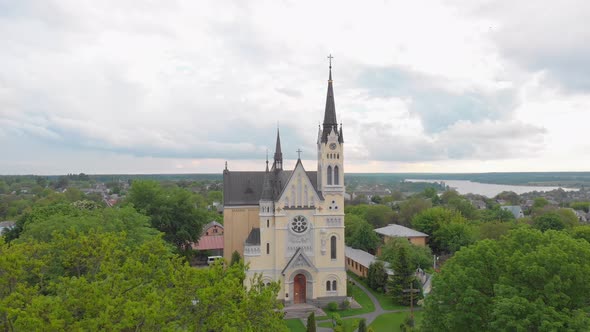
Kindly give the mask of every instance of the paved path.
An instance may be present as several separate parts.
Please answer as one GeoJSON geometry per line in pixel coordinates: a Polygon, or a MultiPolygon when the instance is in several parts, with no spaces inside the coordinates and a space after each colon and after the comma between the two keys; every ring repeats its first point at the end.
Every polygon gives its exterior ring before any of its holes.
{"type": "MultiPolygon", "coordinates": [[[[411,310],[407,309],[384,310],[375,296],[365,287],[354,279],[349,277],[348,280],[355,284],[359,288],[366,293],[371,300],[375,308],[373,312],[362,314],[344,317],[341,319],[358,318],[364,318],[366,321],[366,325],[368,326],[380,315],[386,313],[404,312],[408,312],[411,310]]],[[[317,332],[330,332],[334,329],[330,328],[321,327],[317,326],[317,332]]],[[[302,321],[305,326],[307,325],[307,320],[302,318],[302,321]]],[[[415,311],[422,310],[419,308],[414,308],[415,311]]],[[[317,322],[317,324],[321,322],[317,322]]]]}

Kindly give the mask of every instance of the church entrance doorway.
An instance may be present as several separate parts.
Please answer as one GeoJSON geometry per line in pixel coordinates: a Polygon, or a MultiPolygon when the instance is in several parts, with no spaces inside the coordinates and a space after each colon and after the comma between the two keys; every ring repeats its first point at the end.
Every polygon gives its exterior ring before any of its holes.
{"type": "Polygon", "coordinates": [[[306,303],[306,279],[305,275],[301,274],[297,274],[294,279],[294,302],[295,304],[300,303],[306,303]]]}

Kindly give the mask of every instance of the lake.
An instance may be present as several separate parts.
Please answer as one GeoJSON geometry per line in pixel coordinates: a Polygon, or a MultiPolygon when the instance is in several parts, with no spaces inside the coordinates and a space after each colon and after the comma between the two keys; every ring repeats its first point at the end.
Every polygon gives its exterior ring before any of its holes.
{"type": "MultiPolygon", "coordinates": [[[[491,198],[504,191],[511,191],[520,194],[536,191],[551,191],[560,188],[556,186],[536,186],[514,185],[492,184],[482,183],[465,180],[435,180],[413,179],[407,179],[404,181],[415,182],[443,182],[447,185],[461,194],[465,194],[469,193],[482,195],[491,198]]],[[[575,191],[580,190],[575,188],[561,188],[565,191],[575,191]]]]}

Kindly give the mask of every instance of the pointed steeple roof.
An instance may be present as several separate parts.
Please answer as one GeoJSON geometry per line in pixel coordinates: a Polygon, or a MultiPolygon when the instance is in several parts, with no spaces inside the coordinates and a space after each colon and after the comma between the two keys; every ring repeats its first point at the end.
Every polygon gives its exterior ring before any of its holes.
{"type": "Polygon", "coordinates": [[[277,130],[277,135],[275,151],[274,155],[274,159],[273,168],[277,170],[282,170],[283,158],[282,152],[281,150],[280,135],[278,127],[277,130]]]}
{"type": "Polygon", "coordinates": [[[268,164],[268,159],[266,162],[266,167],[263,184],[261,196],[261,200],[273,200],[273,193],[272,182],[271,178],[274,173],[270,173],[269,171],[268,164]]]}
{"type": "Polygon", "coordinates": [[[322,138],[322,142],[327,142],[327,138],[330,133],[333,129],[336,133],[338,132],[334,98],[333,86],[332,81],[332,75],[331,68],[332,70],[331,61],[332,57],[330,54],[329,58],[330,62],[329,69],[329,76],[327,93],[325,111],[324,117],[322,138]]]}

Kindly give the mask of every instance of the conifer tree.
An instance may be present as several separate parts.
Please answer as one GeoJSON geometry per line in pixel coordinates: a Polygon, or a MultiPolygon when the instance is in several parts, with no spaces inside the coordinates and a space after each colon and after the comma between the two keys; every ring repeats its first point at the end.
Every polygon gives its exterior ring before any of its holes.
{"type": "Polygon", "coordinates": [[[367,332],[366,321],[365,319],[361,319],[359,323],[358,330],[358,332],[367,332]]]}
{"type": "Polygon", "coordinates": [[[313,311],[308,317],[307,320],[307,332],[316,332],[316,326],[315,315],[313,311]]]}
{"type": "Polygon", "coordinates": [[[419,288],[420,290],[420,285],[418,284],[414,274],[415,267],[411,266],[408,256],[407,249],[404,247],[400,247],[398,255],[399,258],[393,266],[393,275],[389,277],[388,288],[388,292],[395,303],[402,305],[410,305],[412,293],[414,293],[413,298],[415,304],[420,296],[419,288]]]}

